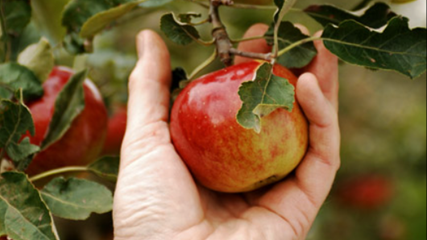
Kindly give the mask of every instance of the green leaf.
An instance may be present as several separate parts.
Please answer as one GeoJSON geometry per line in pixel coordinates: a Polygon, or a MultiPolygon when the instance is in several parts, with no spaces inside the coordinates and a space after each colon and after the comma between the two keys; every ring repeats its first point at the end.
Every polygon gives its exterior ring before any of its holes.
{"type": "Polygon", "coordinates": [[[0,148],[7,147],[9,144],[18,142],[22,135],[28,131],[34,136],[35,129],[31,114],[29,109],[22,103],[15,103],[9,100],[2,99],[0,102],[0,148]]]}
{"type": "MultiPolygon", "coordinates": [[[[294,48],[282,55],[277,58],[277,62],[284,66],[288,68],[301,68],[309,64],[312,60],[317,54],[317,51],[313,43],[314,42],[308,42],[294,48]]],[[[279,28],[278,34],[279,42],[279,49],[283,49],[298,41],[308,38],[308,36],[304,35],[299,28],[295,27],[291,22],[282,22],[279,28]]],[[[271,26],[265,35],[267,39],[268,44],[273,45],[274,43],[273,39],[274,33],[274,26],[271,26]]]]}
{"type": "Polygon", "coordinates": [[[87,20],[98,13],[109,10],[115,6],[112,0],[71,0],[65,7],[63,14],[62,22],[63,26],[67,27],[68,32],[72,32],[79,33],[82,27],[87,20]]]}
{"type": "Polygon", "coordinates": [[[40,97],[42,96],[44,92],[40,81],[33,72],[24,66],[20,65],[17,63],[10,62],[6,63],[0,65],[0,86],[5,88],[12,92],[15,92],[22,87],[23,91],[23,95],[25,100],[29,100],[40,97]]]}
{"type": "Polygon", "coordinates": [[[168,13],[168,14],[163,15],[161,19],[161,29],[169,39],[178,44],[183,45],[187,45],[193,42],[193,39],[197,39],[201,38],[196,28],[187,24],[179,22],[172,13],[168,13]]]}
{"type": "MultiPolygon", "coordinates": [[[[11,142],[5,149],[9,157],[16,163],[17,163],[27,158],[32,158],[32,156],[40,150],[39,146],[31,144],[29,138],[25,137],[19,144],[14,142],[11,142]]],[[[23,164],[26,165],[28,164],[23,164]]]]}
{"type": "Polygon", "coordinates": [[[39,80],[43,81],[47,80],[48,77],[54,66],[54,58],[52,50],[50,45],[47,39],[43,38],[37,44],[33,44],[27,47],[24,51],[20,53],[18,57],[18,61],[21,65],[26,67],[32,71],[36,75],[39,80]]]}
{"type": "Polygon", "coordinates": [[[68,32],[80,33],[80,37],[91,37],[107,26],[113,21],[127,13],[139,4],[147,0],[71,0],[66,6],[63,15],[62,24],[67,28],[68,32]]]}
{"type": "Polygon", "coordinates": [[[104,29],[115,20],[121,17],[132,10],[142,2],[147,0],[141,0],[139,1],[135,1],[124,4],[118,6],[102,12],[98,13],[87,20],[83,25],[81,29],[80,36],[84,38],[92,37],[104,29]]]}
{"type": "Polygon", "coordinates": [[[254,80],[252,81],[244,82],[241,86],[238,93],[243,104],[237,115],[237,122],[243,127],[247,129],[252,129],[258,133],[261,133],[261,118],[269,114],[279,108],[283,108],[292,111],[295,100],[295,94],[293,85],[286,79],[273,75],[272,71],[274,67],[268,63],[263,63],[258,69],[254,80]]]}
{"type": "Polygon", "coordinates": [[[0,235],[6,235],[15,240],[55,240],[59,238],[55,232],[51,214],[45,204],[42,200],[39,192],[31,183],[27,178],[25,174],[16,172],[5,172],[0,175],[0,235]]]}
{"type": "Polygon", "coordinates": [[[83,53],[87,52],[85,50],[84,42],[85,40],[79,37],[80,36],[76,33],[73,32],[68,34],[64,37],[64,46],[65,48],[69,53],[74,55],[83,53]]]}
{"type": "Polygon", "coordinates": [[[112,205],[113,199],[111,191],[104,186],[98,183],[76,178],[65,179],[62,177],[54,179],[45,186],[41,193],[42,197],[54,215],[62,218],[74,220],[84,220],[88,218],[92,212],[99,213],[99,214],[108,212],[112,210],[112,205]]]}
{"type": "Polygon", "coordinates": [[[20,34],[31,20],[31,9],[29,0],[2,0],[2,3],[0,5],[1,9],[1,13],[5,21],[6,31],[8,35],[15,36],[20,34]]]}
{"type": "Polygon", "coordinates": [[[117,156],[105,156],[107,157],[102,157],[102,158],[93,163],[88,166],[89,170],[91,171],[100,177],[104,178],[111,181],[116,182],[117,180],[119,166],[120,158],[117,156]]]}
{"type": "Polygon", "coordinates": [[[307,14],[324,26],[331,24],[338,25],[342,22],[346,20],[353,20],[369,27],[374,28],[378,28],[382,27],[388,23],[388,21],[397,16],[390,8],[387,4],[379,2],[380,3],[376,3],[368,9],[366,11],[363,15],[357,14],[343,10],[337,7],[330,5],[314,5],[310,6],[304,10],[307,14]]]}
{"type": "Polygon", "coordinates": [[[85,106],[84,94],[83,87],[83,83],[85,79],[87,72],[86,70],[77,73],[72,76],[59,94],[56,100],[54,113],[47,132],[46,136],[41,145],[41,149],[45,149],[52,144],[61,138],[66,132],[69,128],[74,119],[82,112],[85,106]]]}
{"type": "Polygon", "coordinates": [[[386,29],[381,33],[369,29],[353,20],[346,20],[337,27],[330,25],[326,27],[322,36],[326,48],[346,62],[371,68],[397,71],[412,78],[416,78],[426,71],[426,37],[427,33],[425,28],[418,28],[410,30],[408,26],[408,19],[401,17],[395,17],[389,23],[386,29]]]}

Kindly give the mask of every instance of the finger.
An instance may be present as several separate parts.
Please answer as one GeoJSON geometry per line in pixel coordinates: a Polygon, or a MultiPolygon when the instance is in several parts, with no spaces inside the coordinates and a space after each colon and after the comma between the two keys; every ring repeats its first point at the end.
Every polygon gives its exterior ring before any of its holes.
{"type": "Polygon", "coordinates": [[[306,194],[315,206],[320,207],[323,202],[326,198],[331,188],[337,171],[340,165],[339,149],[340,147],[340,137],[337,114],[334,108],[328,100],[323,94],[316,78],[313,74],[305,73],[299,79],[297,85],[297,92],[298,100],[309,122],[309,149],[304,159],[296,171],[296,178],[297,184],[306,194]]]}
{"type": "Polygon", "coordinates": [[[319,210],[330,190],[339,165],[339,143],[340,139],[337,118],[337,113],[331,104],[324,96],[317,82],[316,78],[313,74],[305,73],[298,79],[296,91],[298,100],[309,122],[309,150],[299,166],[295,172],[295,176],[291,176],[287,179],[275,185],[270,189],[264,189],[251,193],[245,195],[248,201],[253,204],[264,207],[276,213],[292,225],[296,235],[302,236],[307,233],[319,210]]]}
{"type": "MultiPolygon", "coordinates": [[[[261,38],[263,39],[259,39],[247,41],[240,42],[238,46],[238,50],[248,52],[260,53],[264,53],[271,52],[271,46],[268,45],[265,39],[261,38]]],[[[263,36],[266,32],[268,30],[268,26],[264,24],[255,24],[248,29],[244,35],[243,38],[249,38],[259,36],[263,36]]],[[[236,64],[252,61],[254,60],[251,58],[247,58],[239,56],[236,56],[234,62],[236,64]]]]}
{"type": "MultiPolygon", "coordinates": [[[[317,56],[313,60],[308,66],[304,68],[304,72],[310,72],[317,76],[321,90],[329,101],[330,101],[336,110],[338,109],[338,91],[339,87],[338,76],[338,58],[325,48],[323,41],[319,40],[314,42],[316,48],[318,52],[317,56]]],[[[315,34],[315,36],[321,36],[322,32],[320,31],[315,34]]]]}
{"type": "Polygon", "coordinates": [[[169,100],[169,88],[171,76],[170,57],[166,46],[160,36],[154,32],[149,30],[144,30],[137,37],[137,48],[139,59],[129,79],[128,121],[123,146],[126,146],[137,141],[145,147],[144,142],[151,143],[146,146],[155,145],[160,141],[169,141],[166,122],[168,118],[169,100]],[[143,140],[150,138],[146,141],[143,140]]]}

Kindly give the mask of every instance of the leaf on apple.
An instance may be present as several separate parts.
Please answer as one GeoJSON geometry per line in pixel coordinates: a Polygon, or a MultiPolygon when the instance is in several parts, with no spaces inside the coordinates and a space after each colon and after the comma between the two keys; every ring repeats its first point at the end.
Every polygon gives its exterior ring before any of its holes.
{"type": "Polygon", "coordinates": [[[47,39],[41,38],[39,42],[31,45],[27,47],[24,51],[20,53],[18,57],[18,61],[21,65],[26,67],[32,71],[37,77],[40,81],[44,82],[48,77],[54,66],[54,58],[52,50],[50,45],[47,39]]]}
{"type": "Polygon", "coordinates": [[[392,18],[397,16],[397,14],[391,11],[390,7],[387,4],[379,2],[380,3],[376,3],[366,10],[364,14],[359,14],[352,12],[347,11],[331,5],[312,5],[304,10],[308,15],[324,26],[331,24],[338,25],[346,20],[353,20],[371,28],[380,28],[386,25],[392,18]]]}
{"type": "Polygon", "coordinates": [[[105,156],[107,157],[102,157],[102,158],[89,165],[88,168],[89,170],[97,175],[110,181],[116,182],[117,180],[119,166],[120,158],[115,156],[105,156]]]}
{"type": "MultiPolygon", "coordinates": [[[[294,48],[282,55],[277,58],[277,62],[284,66],[288,68],[301,68],[309,64],[312,60],[317,54],[317,51],[313,43],[314,42],[308,42],[294,48]]],[[[279,49],[283,49],[298,41],[308,38],[308,36],[302,33],[300,29],[296,27],[290,22],[282,22],[280,26],[278,31],[279,45],[279,49]]],[[[274,45],[273,35],[274,37],[274,27],[273,24],[265,34],[265,36],[269,45],[274,45]]]]}
{"type": "Polygon", "coordinates": [[[42,96],[44,92],[40,81],[34,73],[26,67],[14,62],[7,62],[9,63],[0,64],[0,89],[3,88],[0,97],[5,98],[9,98],[19,89],[23,89],[23,96],[25,100],[31,100],[42,96]]]}
{"type": "Polygon", "coordinates": [[[55,104],[54,113],[48,129],[48,131],[41,145],[41,149],[45,149],[52,144],[58,140],[64,135],[71,125],[73,121],[83,110],[85,106],[84,94],[83,87],[83,83],[85,79],[87,73],[86,69],[73,75],[68,81],[64,87],[58,95],[55,104]]]}
{"type": "Polygon", "coordinates": [[[161,29],[169,39],[175,43],[182,45],[187,45],[193,42],[194,39],[198,39],[201,37],[200,36],[196,28],[186,23],[182,23],[177,19],[176,18],[173,13],[169,13],[164,15],[163,15],[161,19],[161,29]]]}
{"type": "Polygon", "coordinates": [[[28,131],[34,136],[35,129],[32,117],[29,109],[24,104],[22,101],[16,103],[5,99],[0,100],[0,148],[3,148],[16,166],[21,161],[26,160],[31,161],[33,155],[40,150],[39,147],[30,143],[28,137],[19,143],[21,136],[28,131]]]}
{"type": "Polygon", "coordinates": [[[374,69],[394,70],[399,72],[412,78],[416,78],[426,71],[426,58],[427,54],[426,47],[426,28],[409,29],[408,24],[408,19],[400,16],[392,19],[386,28],[382,33],[374,31],[353,20],[349,20],[345,21],[338,26],[328,25],[325,29],[322,36],[326,48],[346,62],[374,69]]]}
{"type": "Polygon", "coordinates": [[[4,19],[7,34],[13,36],[19,35],[29,23],[31,19],[31,10],[30,1],[26,0],[2,0],[2,4],[0,4],[1,9],[0,14],[3,15],[2,19],[4,19]]]}
{"type": "Polygon", "coordinates": [[[247,129],[252,129],[258,133],[261,133],[261,118],[268,115],[279,108],[283,108],[292,111],[295,98],[294,86],[286,79],[276,76],[272,73],[273,67],[270,63],[263,63],[257,70],[255,78],[253,81],[244,82],[241,86],[238,92],[243,104],[236,117],[239,124],[247,129]]]}
{"type": "Polygon", "coordinates": [[[72,178],[66,179],[62,177],[58,177],[49,182],[41,191],[41,196],[51,211],[53,215],[66,219],[77,220],[84,220],[88,218],[91,213],[98,213],[100,214],[108,212],[112,210],[112,205],[113,199],[111,191],[101,184],[83,179],[72,178]]]}
{"type": "Polygon", "coordinates": [[[24,173],[14,172],[5,172],[0,175],[0,235],[6,235],[15,240],[38,239],[51,240],[55,240],[59,239],[54,229],[54,227],[51,214],[43,201],[38,190],[34,187],[24,173]]]}

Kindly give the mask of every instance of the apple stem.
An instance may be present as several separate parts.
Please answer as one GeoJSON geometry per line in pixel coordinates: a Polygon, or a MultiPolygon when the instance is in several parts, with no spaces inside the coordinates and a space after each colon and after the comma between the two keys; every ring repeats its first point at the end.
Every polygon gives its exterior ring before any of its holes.
{"type": "Polygon", "coordinates": [[[50,170],[34,176],[29,179],[32,182],[34,182],[47,177],[63,173],[70,172],[82,172],[90,170],[86,167],[78,166],[70,166],[72,167],[67,167],[56,169],[50,170]]]}

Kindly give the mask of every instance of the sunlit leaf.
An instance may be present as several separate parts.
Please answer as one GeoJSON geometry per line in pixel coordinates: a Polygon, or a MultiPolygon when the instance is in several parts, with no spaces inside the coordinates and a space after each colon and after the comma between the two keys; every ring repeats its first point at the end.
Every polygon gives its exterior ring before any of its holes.
{"type": "Polygon", "coordinates": [[[54,59],[52,50],[50,45],[46,38],[42,38],[37,44],[33,44],[27,47],[24,51],[20,53],[18,57],[18,61],[21,65],[25,66],[33,72],[41,82],[45,81],[48,77],[54,66],[54,59]]]}

